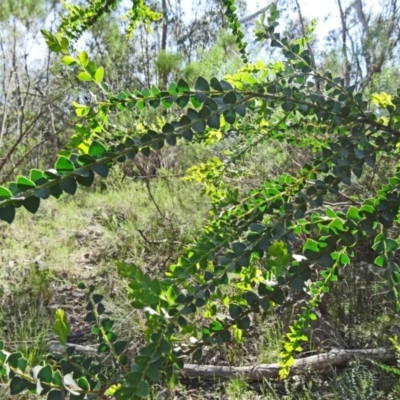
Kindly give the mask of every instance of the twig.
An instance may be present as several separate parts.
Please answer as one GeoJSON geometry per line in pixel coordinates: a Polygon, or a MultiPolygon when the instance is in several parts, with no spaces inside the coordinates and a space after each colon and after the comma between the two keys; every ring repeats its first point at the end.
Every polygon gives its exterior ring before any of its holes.
{"type": "Polygon", "coordinates": [[[4,132],[5,130],[5,125],[7,114],[7,109],[9,94],[11,86],[11,81],[13,73],[13,70],[10,75],[9,82],[7,89],[5,98],[4,103],[3,112],[3,116],[0,131],[0,148],[2,145],[4,132]]]}
{"type": "Polygon", "coordinates": [[[29,154],[46,141],[46,139],[45,139],[38,143],[34,146],[27,152],[23,155],[17,163],[13,165],[13,168],[1,179],[1,183],[3,183],[7,181],[11,174],[15,172],[17,166],[18,167],[21,163],[22,161],[26,160],[26,158],[29,154]]]}
{"type": "Polygon", "coordinates": [[[171,241],[167,239],[157,240],[152,240],[147,238],[142,230],[136,229],[145,241],[146,243],[151,244],[157,244],[170,243],[182,245],[182,243],[178,241],[171,241]]]}
{"type": "Polygon", "coordinates": [[[7,154],[3,160],[0,164],[0,171],[1,171],[8,160],[14,152],[23,139],[30,131],[30,130],[36,123],[43,114],[43,110],[41,110],[36,116],[25,130],[26,131],[22,132],[14,144],[10,149],[7,154]]]}
{"type": "Polygon", "coordinates": [[[248,22],[255,18],[259,15],[266,11],[270,8],[270,5],[269,5],[260,9],[254,13],[244,17],[239,20],[239,23],[243,24],[248,22]]]}
{"type": "MultiPolygon", "coordinates": [[[[146,185],[147,190],[150,198],[152,202],[155,206],[158,212],[161,216],[163,218],[171,223],[172,223],[171,219],[169,218],[165,215],[163,213],[159,207],[151,191],[150,183],[149,179],[146,179],[145,177],[144,181],[146,185]]],[[[144,176],[146,175],[146,172],[142,166],[137,162],[135,162],[135,165],[138,169],[140,173],[144,176]]]]}

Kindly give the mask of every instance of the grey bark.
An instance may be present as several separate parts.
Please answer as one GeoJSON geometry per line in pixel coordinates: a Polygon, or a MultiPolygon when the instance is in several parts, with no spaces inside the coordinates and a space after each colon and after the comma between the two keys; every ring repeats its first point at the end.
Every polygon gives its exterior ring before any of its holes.
{"type": "MultiPolygon", "coordinates": [[[[388,362],[395,361],[396,355],[393,350],[384,348],[376,349],[346,350],[335,349],[329,352],[296,360],[290,371],[290,375],[301,375],[313,371],[317,371],[337,366],[345,365],[354,359],[358,359],[362,361],[372,360],[382,362],[388,362]]],[[[187,364],[186,363],[180,373],[187,378],[199,378],[205,380],[226,379],[235,377],[239,377],[249,382],[256,381],[266,378],[274,378],[278,377],[280,368],[279,364],[276,363],[272,364],[262,364],[250,366],[238,367],[187,364]]]]}

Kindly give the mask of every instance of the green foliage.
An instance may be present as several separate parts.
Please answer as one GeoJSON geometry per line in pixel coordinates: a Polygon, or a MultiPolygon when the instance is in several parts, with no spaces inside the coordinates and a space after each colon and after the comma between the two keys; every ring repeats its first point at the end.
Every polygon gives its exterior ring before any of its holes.
{"type": "Polygon", "coordinates": [[[236,43],[235,36],[224,30],[223,30],[218,33],[217,41],[214,46],[210,49],[206,51],[201,49],[197,52],[196,60],[185,66],[183,73],[186,80],[191,83],[194,83],[198,76],[203,76],[208,79],[212,78],[214,76],[220,77],[230,73],[236,72],[243,64],[243,60],[238,53],[238,47],[236,43]]]}
{"type": "MultiPolygon", "coordinates": [[[[59,32],[66,35],[70,38],[77,39],[88,29],[93,25],[101,18],[105,15],[110,13],[117,8],[121,0],[92,0],[90,5],[86,7],[78,5],[71,5],[65,2],[64,5],[68,12],[68,16],[63,16],[59,32]]],[[[151,22],[159,20],[162,15],[153,11],[145,4],[144,0],[132,0],[132,8],[124,16],[130,21],[128,29],[128,38],[130,38],[138,24],[143,23],[149,26],[151,22]]]]}
{"type": "Polygon", "coordinates": [[[94,285],[87,288],[82,283],[78,285],[79,289],[86,290],[85,296],[87,303],[86,307],[87,313],[84,321],[92,323],[92,332],[98,339],[98,345],[97,352],[99,356],[109,354],[112,358],[112,365],[108,366],[100,363],[95,357],[82,355],[77,352],[75,346],[67,345],[66,340],[70,332],[66,316],[63,310],[56,310],[54,331],[59,337],[59,341],[64,350],[62,354],[55,354],[56,362],[54,360],[49,363],[44,361],[39,365],[30,365],[20,352],[10,353],[6,351],[4,342],[0,342],[0,361],[1,375],[10,378],[10,394],[15,395],[27,390],[34,394],[41,395],[47,395],[47,400],[64,399],[69,395],[72,400],[76,398],[83,399],[89,393],[97,393],[108,390],[110,394],[116,389],[106,382],[112,382],[114,374],[127,374],[128,370],[127,363],[128,359],[124,353],[127,345],[126,341],[119,340],[113,330],[114,321],[103,317],[105,309],[102,302],[103,296],[94,292],[94,285]]]}
{"type": "Polygon", "coordinates": [[[120,1],[121,0],[94,0],[90,6],[86,7],[78,5],[71,5],[67,3],[63,3],[69,15],[63,17],[59,32],[65,34],[71,38],[78,39],[84,31],[91,27],[99,18],[115,9],[120,1]]]}
{"type": "Polygon", "coordinates": [[[393,377],[395,383],[391,389],[390,394],[388,398],[393,399],[397,397],[399,393],[400,387],[399,383],[400,371],[399,365],[400,357],[400,347],[397,336],[393,337],[389,339],[396,354],[397,361],[397,365],[387,365],[379,362],[373,361],[373,363],[378,369],[382,371],[388,375],[393,377]]]}
{"type": "Polygon", "coordinates": [[[67,339],[70,333],[71,328],[67,320],[67,317],[63,309],[58,309],[55,314],[55,323],[53,328],[53,332],[58,336],[60,344],[64,346],[66,345],[67,339]]]}
{"type": "Polygon", "coordinates": [[[203,78],[198,78],[193,91],[183,79],[170,85],[167,91],[160,91],[155,85],[150,89],[145,88],[132,94],[128,91],[120,93],[116,96],[108,92],[108,85],[102,82],[104,73],[102,67],[97,67],[84,50],[76,57],[67,54],[68,41],[43,30],[44,35],[49,46],[54,52],[64,52],[63,62],[67,65],[78,65],[81,69],[77,76],[80,81],[92,81],[108,95],[108,101],[99,103],[91,113],[91,107],[75,103],[76,114],[80,117],[86,117],[92,124],[87,128],[79,128],[72,144],[85,150],[86,154],[81,155],[64,151],[59,156],[54,168],[46,171],[32,170],[29,178],[21,176],[7,188],[0,187],[1,199],[5,199],[1,204],[0,219],[11,223],[15,215],[15,209],[23,205],[29,212],[36,213],[41,200],[47,199],[51,195],[59,199],[63,191],[74,195],[78,184],[90,187],[94,180],[94,173],[106,178],[114,160],[124,162],[127,158],[132,160],[139,151],[146,155],[151,149],[160,150],[166,143],[174,147],[178,138],[184,138],[190,141],[195,134],[203,135],[207,127],[215,127],[215,118],[224,118],[223,129],[228,129],[228,125],[234,125],[237,116],[242,114],[240,106],[250,101],[255,95],[242,95],[231,90],[232,86],[225,81],[211,80],[210,84],[203,78]],[[186,114],[178,121],[165,123],[160,134],[148,129],[147,134],[140,137],[127,137],[117,145],[106,146],[96,140],[92,141],[89,148],[82,147],[85,141],[92,138],[100,130],[107,130],[108,120],[106,114],[110,112],[136,109],[140,111],[147,107],[156,108],[162,106],[169,110],[175,103],[179,108],[183,108],[190,102],[193,107],[186,110],[186,114]],[[23,201],[12,198],[23,193],[23,201]]]}
{"type": "Polygon", "coordinates": [[[29,25],[28,21],[34,17],[45,18],[45,4],[43,1],[27,0],[21,0],[16,8],[14,1],[10,0],[3,0],[0,12],[0,22],[9,20],[8,19],[12,16],[16,18],[25,25],[29,25]]]}
{"type": "Polygon", "coordinates": [[[128,38],[131,38],[135,28],[139,23],[143,23],[149,27],[150,27],[151,22],[157,21],[162,18],[162,14],[152,11],[151,8],[146,5],[144,0],[132,0],[132,6],[131,10],[127,13],[125,17],[129,19],[130,23],[128,29],[128,38]]]}
{"type": "Polygon", "coordinates": [[[169,77],[171,73],[177,76],[181,69],[182,58],[178,54],[170,53],[165,51],[161,51],[158,55],[155,62],[155,66],[159,75],[169,77]]]}
{"type": "Polygon", "coordinates": [[[242,57],[242,60],[247,63],[248,61],[246,50],[247,43],[243,41],[244,35],[241,25],[237,16],[235,12],[237,8],[236,8],[234,0],[224,0],[223,3],[226,9],[225,14],[228,20],[233,34],[236,39],[237,44],[242,57]]]}
{"type": "Polygon", "coordinates": [[[348,370],[347,370],[338,378],[336,380],[334,384],[335,392],[338,399],[347,399],[364,400],[383,399],[387,398],[383,392],[379,391],[374,388],[374,381],[376,378],[364,367],[357,362],[352,362],[348,370]]]}
{"type": "MultiPolygon", "coordinates": [[[[74,195],[78,186],[92,186],[95,174],[105,178],[116,163],[135,158],[140,151],[146,157],[166,145],[175,146],[185,141],[208,142],[213,135],[225,139],[233,134],[243,139],[224,165],[216,160],[191,171],[192,179],[205,183],[206,192],[212,196],[213,212],[203,233],[168,270],[164,277],[154,277],[134,264],[122,261],[117,264],[120,275],[128,281],[130,305],[144,314],[146,342],[135,356],[129,371],[124,351],[127,343],[117,340],[111,320],[99,318],[105,312],[101,297],[88,288],[86,321],[94,324],[92,331],[99,339],[98,354],[109,353],[113,361],[112,371],[105,375],[93,359],[78,359],[69,349],[59,370],[48,365],[33,368],[33,377],[25,372],[26,364],[21,353],[9,354],[2,350],[0,356],[10,383],[11,393],[15,394],[27,389],[48,393],[51,397],[64,388],[76,395],[112,391],[118,400],[143,398],[149,394],[149,385],[171,377],[175,368],[182,368],[186,357],[200,358],[204,346],[221,345],[241,337],[251,326],[251,315],[264,313],[275,306],[285,304],[288,289],[307,293],[308,300],[284,339],[281,354],[281,378],[288,377],[296,352],[301,351],[311,321],[316,319],[315,310],[342,268],[350,263],[359,242],[368,239],[374,241],[375,264],[383,268],[390,287],[387,297],[399,310],[400,270],[394,255],[400,244],[390,236],[400,209],[400,167],[374,195],[360,203],[351,200],[343,206],[329,206],[327,199],[340,195],[342,189],[361,177],[367,167],[374,167],[378,154],[397,157],[400,122],[400,92],[391,98],[375,96],[380,106],[385,107],[386,119],[381,119],[368,109],[368,102],[352,87],[345,86],[343,80],[314,70],[304,41],[292,42],[275,32],[279,12],[273,4],[266,25],[260,23],[256,37],[281,50],[284,59],[276,64],[249,66],[225,79],[197,77],[192,87],[182,78],[163,91],[156,87],[112,93],[104,79],[104,71],[85,53],[71,54],[66,38],[42,31],[52,51],[64,53],[63,63],[79,68],[78,79],[94,86],[103,96],[89,105],[74,103],[75,110],[82,123],[77,126],[77,133],[66,149],[60,153],[54,168],[44,171],[33,169],[28,176],[20,176],[6,187],[0,187],[0,219],[12,224],[17,208],[23,206],[34,214],[42,201],[51,196],[58,198],[65,192],[74,195]],[[304,163],[297,174],[284,173],[245,193],[218,185],[230,166],[247,155],[252,149],[267,139],[314,149],[313,162],[304,163]],[[128,110],[140,117],[145,109],[162,109],[170,118],[157,131],[146,126],[143,133],[122,132],[109,124],[109,119],[128,110]],[[196,317],[200,312],[203,316],[200,329],[196,317]]],[[[245,50],[233,3],[229,0],[227,14],[244,58],[245,50]]],[[[63,343],[68,331],[66,319],[59,314],[56,331],[63,343]]]]}

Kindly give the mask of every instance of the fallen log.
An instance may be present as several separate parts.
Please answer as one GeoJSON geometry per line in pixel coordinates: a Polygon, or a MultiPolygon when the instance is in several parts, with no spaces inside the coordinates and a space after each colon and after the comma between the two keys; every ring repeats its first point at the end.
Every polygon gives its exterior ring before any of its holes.
{"type": "MultiPolygon", "coordinates": [[[[315,371],[320,371],[331,367],[340,366],[344,366],[352,360],[357,359],[361,361],[366,361],[371,360],[381,362],[392,362],[396,361],[396,354],[394,350],[390,348],[379,348],[377,349],[355,349],[351,350],[339,349],[334,349],[328,352],[295,360],[294,364],[290,370],[290,376],[301,375],[315,371]]],[[[183,368],[179,373],[186,378],[207,380],[230,379],[235,377],[239,377],[249,382],[254,382],[266,378],[277,378],[281,368],[277,362],[272,364],[260,364],[252,366],[235,367],[194,364],[184,364],[183,368]]],[[[76,351],[81,352],[96,352],[95,347],[83,346],[67,343],[67,347],[75,347],[76,351]]],[[[61,353],[66,349],[55,341],[49,346],[51,351],[61,353]]]]}
{"type": "MultiPolygon", "coordinates": [[[[290,375],[301,375],[313,371],[323,370],[329,367],[338,366],[343,366],[353,359],[358,359],[362,361],[372,360],[382,362],[396,361],[396,355],[393,349],[379,348],[377,349],[345,350],[341,349],[335,349],[328,352],[303,358],[296,360],[291,368],[290,375]]],[[[279,364],[276,363],[272,364],[261,364],[252,366],[236,367],[207,365],[185,364],[181,372],[184,377],[192,379],[212,380],[239,377],[249,382],[256,381],[265,378],[274,378],[278,377],[280,368],[279,364]]]]}

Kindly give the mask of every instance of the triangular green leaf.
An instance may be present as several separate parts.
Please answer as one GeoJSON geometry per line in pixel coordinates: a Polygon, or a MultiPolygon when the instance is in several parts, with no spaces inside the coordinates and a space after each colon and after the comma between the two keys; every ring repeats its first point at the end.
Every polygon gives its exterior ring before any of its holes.
{"type": "Polygon", "coordinates": [[[149,89],[148,88],[144,88],[141,93],[143,93],[141,94],[145,97],[150,97],[151,93],[149,89]]]}
{"type": "Polygon", "coordinates": [[[380,267],[384,267],[386,262],[386,260],[384,256],[382,255],[380,255],[375,259],[374,264],[380,267]]]}
{"type": "MultiPolygon", "coordinates": [[[[197,92],[195,95],[195,97],[198,103],[200,103],[200,104],[205,102],[207,98],[207,94],[202,92],[197,92]]],[[[196,108],[198,108],[197,106],[196,108]]]]}
{"type": "Polygon", "coordinates": [[[162,131],[162,132],[166,134],[171,133],[173,133],[175,129],[173,125],[169,123],[167,123],[163,126],[162,131]]]}
{"type": "Polygon", "coordinates": [[[62,396],[60,391],[56,390],[52,390],[48,393],[47,398],[47,400],[63,400],[64,398],[64,396],[62,396]]]}
{"type": "Polygon", "coordinates": [[[240,104],[235,108],[236,114],[237,114],[242,117],[245,117],[246,113],[246,106],[245,108],[244,104],[240,104]]]}
{"type": "Polygon", "coordinates": [[[160,90],[153,84],[151,88],[151,94],[154,96],[158,96],[158,95],[160,92],[160,90]]]}
{"type": "Polygon", "coordinates": [[[282,109],[287,112],[290,112],[294,110],[295,108],[295,104],[293,103],[288,102],[284,102],[283,104],[282,102],[282,109]]]}
{"type": "Polygon", "coordinates": [[[218,109],[218,104],[211,98],[207,98],[204,103],[211,111],[217,111],[218,109]]]}
{"type": "Polygon", "coordinates": [[[82,66],[85,67],[88,65],[89,61],[88,55],[86,51],[82,51],[78,56],[78,58],[82,66]]]}
{"type": "Polygon", "coordinates": [[[233,89],[233,88],[231,84],[224,80],[220,80],[220,85],[224,91],[234,90],[233,89]]]}
{"type": "Polygon", "coordinates": [[[191,97],[187,96],[180,96],[182,97],[178,97],[176,101],[177,105],[181,108],[182,108],[186,107],[187,103],[188,105],[189,99],[191,97]]]}
{"type": "Polygon", "coordinates": [[[303,278],[299,276],[296,276],[290,281],[288,285],[292,288],[298,290],[302,290],[304,289],[304,285],[305,283],[303,278]]]}
{"type": "Polygon", "coordinates": [[[115,352],[118,356],[122,354],[124,351],[127,345],[127,341],[118,341],[114,343],[114,348],[115,352]]]}
{"type": "Polygon", "coordinates": [[[392,251],[396,251],[399,247],[399,243],[396,241],[392,239],[386,239],[385,241],[386,251],[388,252],[392,251]]]}
{"type": "Polygon", "coordinates": [[[1,207],[0,210],[0,220],[2,220],[9,223],[10,224],[12,223],[15,217],[15,209],[14,205],[8,205],[5,207],[1,207]]]}
{"type": "Polygon", "coordinates": [[[208,117],[211,114],[211,110],[206,106],[202,106],[204,107],[200,110],[199,114],[199,118],[203,119],[208,117]]]}
{"type": "Polygon", "coordinates": [[[176,142],[176,137],[175,135],[171,135],[167,137],[166,142],[171,146],[175,146],[177,141],[176,142]]]}
{"type": "Polygon", "coordinates": [[[210,86],[206,79],[200,76],[200,77],[197,78],[195,85],[195,90],[202,91],[210,92],[210,86]]]}
{"type": "Polygon", "coordinates": [[[36,185],[32,181],[27,178],[23,176],[18,176],[16,183],[17,183],[18,188],[22,191],[28,190],[34,188],[36,185]]]}
{"type": "Polygon", "coordinates": [[[51,383],[52,381],[53,373],[52,369],[50,365],[46,365],[39,371],[38,376],[37,376],[39,380],[47,383],[51,383]]]}
{"type": "Polygon", "coordinates": [[[272,301],[278,304],[282,304],[285,299],[285,296],[282,290],[280,289],[276,289],[273,294],[270,298],[272,301]]]}
{"type": "Polygon", "coordinates": [[[308,238],[305,245],[304,244],[303,251],[309,250],[313,252],[317,252],[319,251],[319,247],[318,242],[310,238],[308,238]]]}
{"type": "Polygon", "coordinates": [[[174,101],[172,101],[173,98],[171,97],[169,98],[165,98],[161,99],[161,103],[166,109],[170,109],[172,106],[174,101]]]}
{"type": "Polygon", "coordinates": [[[185,139],[190,141],[191,140],[193,139],[193,133],[191,129],[188,129],[188,130],[182,133],[182,135],[185,139]]]}
{"type": "Polygon", "coordinates": [[[78,77],[79,80],[84,81],[88,81],[92,80],[92,76],[87,72],[80,72],[77,77],[78,77]]]}
{"type": "Polygon", "coordinates": [[[96,71],[94,77],[97,83],[101,83],[103,79],[104,75],[104,69],[101,65],[96,71]]]}
{"type": "Polygon", "coordinates": [[[39,198],[35,196],[29,196],[29,197],[24,199],[23,204],[23,205],[27,210],[33,214],[35,214],[37,211],[40,205],[40,198],[39,198]]]}
{"type": "Polygon", "coordinates": [[[228,122],[230,124],[234,124],[234,123],[236,119],[236,115],[234,110],[228,110],[223,113],[223,115],[227,123],[228,122]]]}
{"type": "Polygon", "coordinates": [[[160,104],[160,100],[158,99],[152,99],[154,100],[150,100],[149,103],[153,108],[157,108],[160,104]]]}
{"type": "Polygon", "coordinates": [[[215,90],[221,92],[223,91],[223,89],[220,83],[217,78],[213,77],[210,82],[211,87],[215,90]]]}
{"type": "Polygon", "coordinates": [[[205,129],[205,127],[206,127],[204,122],[202,121],[200,121],[198,122],[192,126],[193,131],[197,132],[198,133],[203,133],[205,129]]]}
{"type": "Polygon", "coordinates": [[[153,382],[157,382],[160,380],[160,376],[159,369],[155,364],[150,364],[147,370],[147,374],[146,372],[147,377],[151,379],[153,382]]]}
{"type": "Polygon", "coordinates": [[[50,196],[51,192],[49,188],[45,187],[47,188],[41,188],[35,191],[33,194],[35,196],[42,199],[46,199],[50,196]]]}
{"type": "Polygon", "coordinates": [[[24,373],[27,367],[28,363],[26,359],[25,358],[21,358],[18,360],[17,367],[20,371],[24,373]]]}
{"type": "Polygon", "coordinates": [[[62,381],[62,377],[59,371],[55,371],[53,376],[52,383],[58,386],[60,385],[62,381]]]}
{"type": "Polygon", "coordinates": [[[92,184],[94,180],[94,174],[92,170],[89,170],[89,174],[87,177],[79,176],[76,177],[77,182],[81,185],[86,187],[90,187],[92,184]]]}
{"type": "Polygon", "coordinates": [[[89,62],[86,68],[87,72],[93,77],[95,75],[97,67],[96,68],[96,64],[92,61],[89,61],[89,62]]]}
{"type": "Polygon", "coordinates": [[[106,178],[108,175],[109,171],[109,167],[104,163],[98,165],[96,165],[92,167],[92,170],[98,174],[100,176],[104,178],[106,178]]]}
{"type": "Polygon", "coordinates": [[[75,167],[72,161],[67,158],[63,156],[60,156],[57,161],[55,167],[57,171],[60,175],[63,175],[71,173],[75,168],[75,167]]]}
{"type": "Polygon", "coordinates": [[[55,322],[53,328],[53,332],[58,336],[60,344],[65,346],[71,329],[69,324],[67,318],[65,311],[61,309],[57,309],[55,315],[55,322]]]}
{"type": "Polygon", "coordinates": [[[220,116],[218,115],[212,115],[207,121],[207,123],[210,128],[219,129],[220,127],[220,116]]]}
{"type": "Polygon", "coordinates": [[[99,158],[106,150],[105,146],[101,143],[95,140],[91,143],[88,152],[89,155],[95,158],[99,158]]]}
{"type": "Polygon", "coordinates": [[[142,380],[143,381],[140,381],[138,385],[136,390],[136,394],[140,397],[147,397],[149,393],[149,390],[147,382],[142,380]]]}
{"type": "Polygon", "coordinates": [[[46,179],[42,171],[37,169],[32,169],[30,172],[30,177],[31,181],[36,182],[34,183],[38,184],[37,181],[39,181],[43,179],[46,179]]]}
{"type": "Polygon", "coordinates": [[[223,102],[226,104],[233,104],[237,101],[237,97],[235,93],[233,91],[229,91],[223,98],[223,102]]]}
{"type": "Polygon", "coordinates": [[[242,307],[239,305],[231,303],[229,306],[229,313],[232,319],[237,319],[239,315],[240,315],[242,311],[242,307]]]}
{"type": "MultiPolygon", "coordinates": [[[[101,354],[102,353],[107,353],[109,352],[109,348],[107,344],[106,343],[102,343],[98,346],[97,351],[97,352],[101,354]]],[[[85,321],[89,322],[91,321],[87,321],[85,318],[85,321]]]]}
{"type": "Polygon", "coordinates": [[[145,147],[141,149],[141,153],[146,157],[148,157],[149,156],[151,151],[149,147],[145,147]]]}
{"type": "Polygon", "coordinates": [[[16,368],[17,368],[18,363],[19,359],[23,358],[22,357],[22,355],[20,352],[16,352],[9,355],[9,356],[7,360],[8,363],[11,367],[16,368]]]}
{"type": "Polygon", "coordinates": [[[67,55],[62,58],[62,62],[67,65],[72,65],[76,64],[76,61],[74,57],[67,55]]]}
{"type": "Polygon", "coordinates": [[[24,391],[27,387],[28,385],[28,381],[17,376],[14,376],[11,381],[10,384],[10,393],[11,395],[15,395],[20,393],[24,391]]]}
{"type": "Polygon", "coordinates": [[[3,199],[9,198],[12,197],[12,193],[6,188],[2,186],[0,186],[0,200],[3,199]]]}
{"type": "Polygon", "coordinates": [[[83,376],[79,378],[78,377],[77,382],[78,386],[82,389],[86,391],[90,391],[90,386],[88,380],[84,377],[83,376]]]}
{"type": "Polygon", "coordinates": [[[177,93],[177,84],[175,82],[171,82],[168,88],[168,90],[169,94],[173,95],[177,93]]]}
{"type": "Polygon", "coordinates": [[[95,158],[88,154],[82,154],[84,155],[80,155],[77,159],[77,162],[81,165],[83,166],[94,163],[96,160],[95,158]]]}
{"type": "Polygon", "coordinates": [[[190,88],[188,84],[185,80],[181,79],[178,81],[177,88],[178,93],[185,93],[190,91],[190,88]]]}
{"type": "Polygon", "coordinates": [[[69,178],[60,182],[60,186],[63,191],[69,194],[73,195],[76,193],[77,187],[77,183],[75,179],[73,178],[69,178]]]}
{"type": "MultiPolygon", "coordinates": [[[[202,102],[203,101],[204,101],[206,97],[199,96],[201,97],[198,100],[197,95],[195,96],[191,96],[190,99],[191,103],[193,106],[193,107],[197,109],[201,107],[202,102]],[[201,99],[202,101],[200,101],[201,99]]],[[[206,96],[205,94],[204,96],[206,96]]]]}
{"type": "Polygon", "coordinates": [[[239,321],[238,321],[237,325],[239,329],[243,330],[247,330],[250,326],[251,322],[250,323],[250,318],[247,316],[246,316],[239,321]]]}

